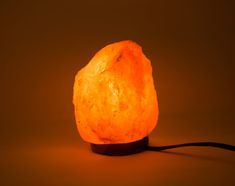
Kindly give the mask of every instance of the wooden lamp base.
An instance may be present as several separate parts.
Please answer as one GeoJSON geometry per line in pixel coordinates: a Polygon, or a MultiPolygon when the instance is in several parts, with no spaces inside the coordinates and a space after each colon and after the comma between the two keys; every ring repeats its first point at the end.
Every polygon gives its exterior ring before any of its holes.
{"type": "Polygon", "coordinates": [[[91,142],[91,150],[96,153],[105,155],[116,156],[128,155],[138,153],[144,151],[148,145],[149,140],[147,135],[146,137],[140,140],[128,143],[114,144],[92,144],[91,142]]]}

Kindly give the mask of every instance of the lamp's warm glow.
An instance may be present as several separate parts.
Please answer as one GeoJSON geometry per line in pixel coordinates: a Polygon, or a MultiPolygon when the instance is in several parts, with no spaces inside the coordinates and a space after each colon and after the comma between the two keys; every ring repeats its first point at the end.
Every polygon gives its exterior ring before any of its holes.
{"type": "Polygon", "coordinates": [[[150,60],[144,55],[140,46],[131,41],[122,41],[108,45],[95,54],[95,55],[87,65],[77,73],[75,80],[74,88],[73,101],[75,109],[75,116],[78,130],[82,138],[86,141],[95,144],[111,144],[128,143],[142,139],[150,133],[156,125],[158,116],[158,110],[157,97],[152,76],[152,69],[150,60]]]}

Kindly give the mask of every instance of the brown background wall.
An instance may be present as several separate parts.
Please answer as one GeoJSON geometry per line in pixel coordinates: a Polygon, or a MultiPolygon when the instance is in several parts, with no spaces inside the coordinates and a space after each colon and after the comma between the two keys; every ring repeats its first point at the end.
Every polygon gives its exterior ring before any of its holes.
{"type": "Polygon", "coordinates": [[[159,123],[154,133],[159,140],[165,137],[190,140],[197,139],[216,139],[224,142],[235,143],[234,132],[235,99],[234,78],[235,67],[234,62],[234,9],[232,1],[215,0],[211,1],[200,0],[186,1],[125,0],[113,1],[96,0],[76,1],[4,1],[0,1],[1,28],[1,52],[0,56],[1,92],[1,116],[0,135],[1,143],[6,146],[10,145],[47,143],[60,141],[64,143],[76,142],[79,138],[76,129],[73,112],[72,97],[72,90],[75,73],[90,60],[94,53],[107,44],[121,40],[130,39],[138,43],[142,46],[145,53],[152,61],[154,78],[159,98],[159,104],[160,114],[159,123]]]}

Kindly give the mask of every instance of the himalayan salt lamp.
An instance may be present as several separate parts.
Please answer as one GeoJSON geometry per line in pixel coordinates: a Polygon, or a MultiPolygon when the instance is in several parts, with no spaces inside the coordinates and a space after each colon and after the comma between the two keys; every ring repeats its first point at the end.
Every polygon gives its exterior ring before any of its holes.
{"type": "Polygon", "coordinates": [[[95,152],[103,154],[118,155],[129,154],[143,150],[148,143],[148,135],[153,130],[156,125],[158,117],[158,103],[152,75],[152,69],[150,60],[145,56],[140,46],[132,41],[122,41],[108,45],[97,52],[87,65],[78,72],[75,78],[73,98],[77,128],[82,138],[91,144],[91,148],[95,152]]]}

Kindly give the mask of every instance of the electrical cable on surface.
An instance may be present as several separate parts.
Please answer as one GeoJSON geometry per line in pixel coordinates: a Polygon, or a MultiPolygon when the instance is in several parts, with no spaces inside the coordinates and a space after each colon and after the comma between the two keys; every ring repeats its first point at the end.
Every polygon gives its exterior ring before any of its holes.
{"type": "Polygon", "coordinates": [[[222,143],[214,142],[193,142],[191,143],[185,143],[172,145],[160,146],[147,146],[147,149],[145,150],[152,151],[161,151],[175,148],[184,147],[191,147],[195,146],[200,147],[213,147],[222,149],[226,150],[235,151],[235,146],[233,145],[226,144],[222,143]]]}

